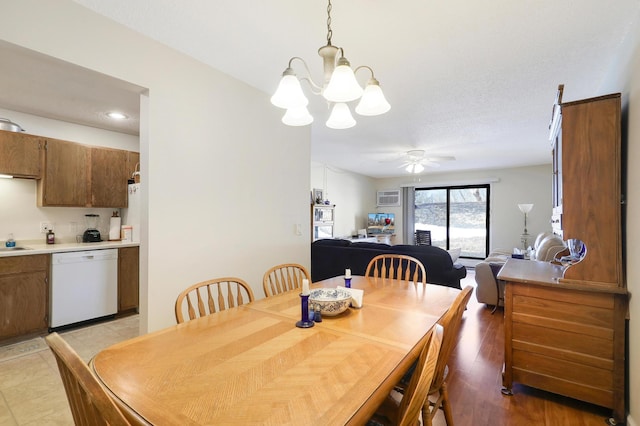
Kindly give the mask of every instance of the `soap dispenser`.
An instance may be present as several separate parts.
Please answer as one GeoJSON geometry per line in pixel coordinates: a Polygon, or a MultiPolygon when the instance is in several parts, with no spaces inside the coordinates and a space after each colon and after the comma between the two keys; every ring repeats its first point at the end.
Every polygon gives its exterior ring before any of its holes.
{"type": "Polygon", "coordinates": [[[6,247],[11,248],[16,246],[16,243],[14,239],[13,234],[9,234],[5,244],[6,247]]]}
{"type": "Polygon", "coordinates": [[[54,244],[55,242],[55,235],[53,231],[54,230],[49,229],[46,235],[46,243],[49,244],[54,244]]]}

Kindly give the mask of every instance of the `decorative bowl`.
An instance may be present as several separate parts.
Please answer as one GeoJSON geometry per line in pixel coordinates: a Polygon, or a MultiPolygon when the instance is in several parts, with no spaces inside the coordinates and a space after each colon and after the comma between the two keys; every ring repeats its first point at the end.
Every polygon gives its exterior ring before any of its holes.
{"type": "Polygon", "coordinates": [[[320,313],[324,316],[335,316],[347,310],[351,301],[351,294],[343,289],[329,288],[323,288],[319,289],[310,290],[309,303],[310,307],[320,306],[320,313]]]}

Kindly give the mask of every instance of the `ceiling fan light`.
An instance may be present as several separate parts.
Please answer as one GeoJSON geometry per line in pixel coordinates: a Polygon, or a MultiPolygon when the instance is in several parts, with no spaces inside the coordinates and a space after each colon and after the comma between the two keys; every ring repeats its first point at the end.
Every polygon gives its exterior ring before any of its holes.
{"type": "Polygon", "coordinates": [[[308,105],[308,100],[303,92],[299,81],[291,68],[287,68],[283,73],[283,76],[276,91],[271,98],[271,103],[275,106],[286,109],[305,107],[308,105]]]}
{"type": "Polygon", "coordinates": [[[409,164],[406,168],[406,170],[407,172],[416,174],[421,172],[424,171],[424,167],[422,164],[418,163],[412,163],[414,164],[409,164]]]}
{"type": "Polygon", "coordinates": [[[336,103],[333,108],[329,118],[326,123],[327,127],[334,129],[346,129],[355,126],[356,122],[351,113],[347,104],[343,103],[336,103]]]}
{"type": "Polygon", "coordinates": [[[330,102],[349,102],[357,99],[361,97],[363,93],[363,89],[358,83],[348,61],[343,57],[338,60],[338,66],[334,69],[329,82],[322,95],[330,102]]]}
{"type": "Polygon", "coordinates": [[[387,101],[377,80],[373,78],[371,78],[368,83],[358,104],[355,109],[356,113],[365,116],[374,116],[384,114],[390,110],[390,105],[387,101]]]}
{"type": "Polygon", "coordinates": [[[282,121],[285,125],[292,126],[303,126],[311,124],[313,121],[313,117],[305,106],[300,107],[287,109],[286,114],[282,117],[282,121]]]}

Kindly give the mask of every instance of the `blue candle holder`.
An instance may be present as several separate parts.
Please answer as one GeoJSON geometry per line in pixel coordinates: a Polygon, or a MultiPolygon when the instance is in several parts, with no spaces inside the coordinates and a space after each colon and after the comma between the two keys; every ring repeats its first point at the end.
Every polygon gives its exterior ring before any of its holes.
{"type": "Polygon", "coordinates": [[[351,278],[346,278],[344,279],[345,283],[345,287],[347,288],[351,288],[351,278]]]}
{"type": "Polygon", "coordinates": [[[314,321],[309,320],[309,312],[308,301],[309,295],[304,295],[300,294],[301,302],[301,321],[296,322],[296,326],[300,328],[309,328],[314,326],[314,321]]]}

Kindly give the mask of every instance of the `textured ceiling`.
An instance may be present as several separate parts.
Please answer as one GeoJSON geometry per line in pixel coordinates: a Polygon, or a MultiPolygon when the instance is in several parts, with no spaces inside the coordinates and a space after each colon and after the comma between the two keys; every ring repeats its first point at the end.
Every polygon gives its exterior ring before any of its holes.
{"type": "MultiPolygon", "coordinates": [[[[365,65],[372,67],[393,109],[380,117],[355,117],[358,123],[353,129],[333,130],[326,128],[327,106],[319,97],[310,95],[310,109],[315,118],[312,128],[312,160],[377,178],[407,174],[398,167],[406,150],[425,149],[427,156],[456,156],[456,161],[443,162],[438,169],[427,168],[424,173],[542,164],[551,161],[547,127],[558,84],[565,83],[565,101],[601,95],[602,87],[630,29],[638,23],[640,0],[617,0],[613,3],[596,0],[551,0],[529,1],[491,0],[485,2],[416,0],[393,2],[378,0],[334,0],[332,14],[333,44],[342,47],[352,66],[365,65]]],[[[80,4],[231,75],[271,95],[290,57],[301,56],[308,62],[313,79],[320,80],[322,66],[316,50],[326,43],[326,3],[322,1],[194,0],[74,0],[80,4]]]]}

